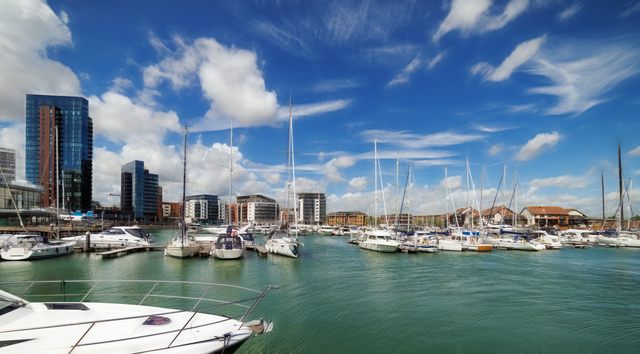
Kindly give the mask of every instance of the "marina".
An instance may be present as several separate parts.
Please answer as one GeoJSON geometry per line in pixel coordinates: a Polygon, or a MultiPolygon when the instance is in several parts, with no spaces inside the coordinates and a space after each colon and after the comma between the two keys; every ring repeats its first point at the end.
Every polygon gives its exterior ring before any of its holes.
{"type": "MultiPolygon", "coordinates": [[[[91,253],[78,253],[63,257],[27,262],[0,262],[1,281],[20,281],[66,279],[155,279],[218,282],[259,289],[271,284],[279,287],[258,306],[253,317],[274,321],[274,330],[266,335],[253,338],[239,349],[239,353],[263,352],[267,353],[304,352],[425,352],[477,352],[479,347],[485,352],[629,352],[640,346],[637,329],[640,318],[640,306],[634,301],[640,282],[640,249],[599,247],[536,252],[495,251],[486,253],[466,252],[438,252],[434,254],[391,254],[365,251],[348,243],[348,237],[303,237],[306,252],[296,259],[270,254],[264,258],[250,251],[240,260],[218,260],[211,258],[178,259],[164,256],[162,252],[142,252],[107,261],[91,253]],[[412,338],[412,341],[398,341],[393,338],[412,338]]],[[[166,243],[176,231],[152,230],[158,244],[166,243]]],[[[264,244],[265,236],[256,236],[257,245],[264,244]]]]}

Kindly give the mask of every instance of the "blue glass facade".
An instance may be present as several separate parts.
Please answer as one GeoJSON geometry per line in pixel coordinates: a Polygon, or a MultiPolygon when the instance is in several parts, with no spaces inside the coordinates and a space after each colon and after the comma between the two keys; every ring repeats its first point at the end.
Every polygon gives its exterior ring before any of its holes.
{"type": "Polygon", "coordinates": [[[40,166],[45,156],[40,156],[40,106],[53,106],[60,110],[60,118],[58,124],[60,167],[60,176],[71,178],[71,181],[64,180],[65,187],[64,196],[65,207],[69,209],[86,211],[91,208],[92,194],[93,125],[92,120],[89,116],[88,101],[82,97],[42,95],[28,94],[26,97],[25,176],[28,182],[36,185],[40,185],[40,166]]]}
{"type": "Polygon", "coordinates": [[[125,164],[121,166],[121,207],[122,213],[130,215],[136,219],[151,219],[157,216],[158,212],[158,175],[149,173],[149,171],[144,169],[144,162],[136,160],[125,164]]]}

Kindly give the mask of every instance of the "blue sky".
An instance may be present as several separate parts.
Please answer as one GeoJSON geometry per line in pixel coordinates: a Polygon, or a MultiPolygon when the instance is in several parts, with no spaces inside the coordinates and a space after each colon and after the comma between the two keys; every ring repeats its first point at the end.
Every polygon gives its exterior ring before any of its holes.
{"type": "MultiPolygon", "coordinates": [[[[600,174],[605,174],[607,215],[616,211],[617,144],[621,143],[626,181],[640,176],[640,77],[640,1],[482,0],[377,2],[373,1],[135,1],[28,1],[5,1],[0,4],[0,83],[0,145],[18,149],[19,176],[23,176],[25,93],[68,94],[87,96],[94,121],[94,199],[107,204],[118,202],[107,193],[118,193],[120,165],[134,159],[144,160],[151,172],[159,173],[166,200],[179,199],[181,126],[190,126],[188,192],[228,195],[229,126],[234,120],[234,194],[261,193],[280,199],[285,177],[288,102],[291,97],[293,107],[298,191],[328,193],[328,210],[373,210],[373,140],[378,140],[388,210],[397,209],[396,170],[398,163],[402,182],[409,163],[414,167],[409,210],[424,215],[467,203],[466,161],[468,157],[478,202],[482,184],[484,208],[492,202],[505,161],[507,165],[507,203],[511,193],[514,174],[518,181],[518,209],[525,205],[557,205],[577,208],[593,216],[600,215],[600,174]],[[446,202],[444,168],[448,171],[451,199],[446,202]]],[[[630,196],[637,213],[640,195],[634,187],[630,196]]]]}

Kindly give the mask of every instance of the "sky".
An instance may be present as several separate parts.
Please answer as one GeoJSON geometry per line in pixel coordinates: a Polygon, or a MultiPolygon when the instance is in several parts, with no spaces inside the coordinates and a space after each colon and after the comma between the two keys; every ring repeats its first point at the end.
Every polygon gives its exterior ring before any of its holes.
{"type": "Polygon", "coordinates": [[[260,193],[282,201],[286,182],[289,103],[292,108],[297,192],[326,192],[328,212],[355,210],[396,212],[407,185],[404,210],[417,214],[440,213],[467,205],[486,208],[502,202],[519,210],[525,205],[554,205],[578,209],[593,217],[602,216],[601,174],[604,178],[606,215],[614,214],[618,205],[617,146],[621,145],[623,169],[634,215],[640,205],[640,1],[523,0],[367,1],[76,1],[8,0],[0,3],[0,146],[17,149],[18,178],[24,178],[25,94],[84,95],[89,101],[94,127],[93,198],[105,205],[118,205],[121,165],[132,160],[142,160],[151,173],[157,173],[167,202],[181,199],[183,126],[188,126],[187,193],[228,196],[231,174],[233,195],[260,193]],[[377,145],[383,191],[374,199],[374,140],[377,145]]]}

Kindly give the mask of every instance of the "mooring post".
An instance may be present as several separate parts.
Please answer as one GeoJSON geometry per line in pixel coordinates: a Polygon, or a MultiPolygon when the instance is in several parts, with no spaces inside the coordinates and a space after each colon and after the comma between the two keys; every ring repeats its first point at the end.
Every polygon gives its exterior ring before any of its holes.
{"type": "Polygon", "coordinates": [[[85,235],[85,252],[89,252],[90,248],[90,243],[91,235],[89,231],[87,231],[85,235]]]}

